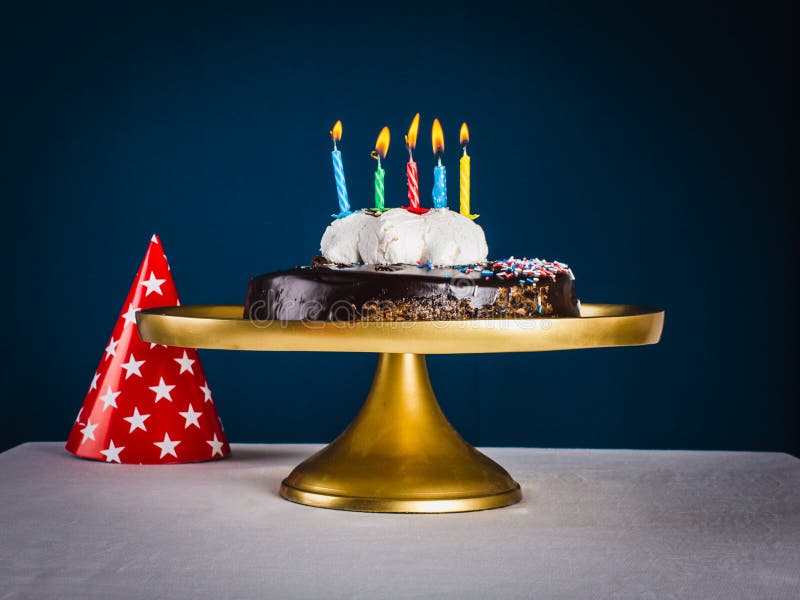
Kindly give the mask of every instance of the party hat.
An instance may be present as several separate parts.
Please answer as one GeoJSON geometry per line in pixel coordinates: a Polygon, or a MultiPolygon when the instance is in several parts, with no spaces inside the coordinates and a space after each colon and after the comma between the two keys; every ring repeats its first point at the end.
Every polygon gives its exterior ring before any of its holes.
{"type": "Polygon", "coordinates": [[[141,341],[136,325],[135,313],[144,308],[181,305],[160,239],[153,234],[146,254],[132,285],[66,444],[67,451],[83,458],[130,464],[156,464],[204,461],[229,456],[230,450],[196,349],[177,348],[141,341]]]}

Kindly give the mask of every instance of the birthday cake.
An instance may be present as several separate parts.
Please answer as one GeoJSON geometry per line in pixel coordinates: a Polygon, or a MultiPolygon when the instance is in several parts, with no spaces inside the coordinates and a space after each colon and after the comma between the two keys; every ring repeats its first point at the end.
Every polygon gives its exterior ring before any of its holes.
{"type": "Polygon", "coordinates": [[[415,116],[405,140],[409,158],[406,170],[409,207],[386,209],[384,205],[385,170],[380,166],[388,151],[390,135],[387,127],[382,128],[371,156],[376,159],[374,208],[350,212],[341,151],[335,145],[341,140],[342,124],[338,120],[330,133],[334,144],[332,158],[340,211],[325,231],[320,242],[321,254],[310,265],[251,277],[244,308],[244,317],[252,320],[373,321],[446,320],[557,317],[580,317],[580,304],[575,294],[573,273],[566,263],[513,257],[501,260],[489,260],[485,234],[470,211],[470,158],[466,151],[469,136],[466,124],[461,125],[460,138],[464,153],[460,160],[460,212],[447,209],[447,187],[442,156],[444,152],[444,134],[438,118],[433,121],[431,138],[434,155],[438,158],[432,191],[433,209],[420,207],[418,171],[412,153],[416,143],[420,114],[415,116]]]}
{"type": "Polygon", "coordinates": [[[326,229],[320,244],[322,254],[309,265],[270,273],[251,278],[245,302],[244,317],[252,320],[385,321],[571,317],[581,316],[574,286],[574,276],[568,265],[557,261],[510,257],[502,260],[487,260],[488,249],[482,228],[468,218],[447,209],[436,209],[420,214],[397,208],[379,212],[357,212],[335,221],[326,229]]]}

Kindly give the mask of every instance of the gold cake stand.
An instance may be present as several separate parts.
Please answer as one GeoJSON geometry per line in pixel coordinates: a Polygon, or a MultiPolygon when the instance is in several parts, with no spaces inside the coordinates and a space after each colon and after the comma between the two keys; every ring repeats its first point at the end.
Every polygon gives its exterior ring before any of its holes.
{"type": "Polygon", "coordinates": [[[629,305],[584,304],[581,318],[389,322],[255,322],[242,318],[242,305],[203,305],[149,309],[137,313],[138,329],[143,340],[174,346],[210,349],[281,351],[373,352],[379,354],[376,372],[368,398],[355,419],[337,439],[296,467],[283,482],[279,494],[291,501],[316,507],[375,512],[435,513],[480,510],[510,505],[521,500],[520,486],[500,466],[465,442],[445,418],[435,397],[427,371],[425,355],[541,351],[655,344],[661,339],[664,311],[629,305]]]}

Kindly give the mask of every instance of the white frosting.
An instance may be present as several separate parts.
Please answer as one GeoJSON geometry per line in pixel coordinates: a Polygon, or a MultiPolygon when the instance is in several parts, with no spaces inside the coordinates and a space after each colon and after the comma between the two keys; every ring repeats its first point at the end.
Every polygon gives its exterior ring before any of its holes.
{"type": "Polygon", "coordinates": [[[363,213],[358,212],[341,219],[334,220],[327,228],[323,235],[321,242],[321,253],[330,261],[336,263],[349,263],[362,262],[358,248],[361,233],[375,218],[363,213]]]}
{"type": "Polygon", "coordinates": [[[325,231],[320,244],[323,256],[334,263],[394,264],[399,263],[411,264],[428,261],[437,266],[447,266],[478,263],[487,259],[488,249],[482,228],[470,219],[448,209],[433,209],[420,216],[400,208],[394,208],[384,212],[378,217],[359,212],[332,222],[325,231]]]}
{"type": "Polygon", "coordinates": [[[358,244],[358,249],[362,262],[366,264],[380,264],[413,263],[420,259],[421,251],[425,244],[424,236],[426,228],[424,220],[418,215],[402,209],[392,209],[385,212],[379,217],[371,217],[373,223],[364,230],[358,244]]]}

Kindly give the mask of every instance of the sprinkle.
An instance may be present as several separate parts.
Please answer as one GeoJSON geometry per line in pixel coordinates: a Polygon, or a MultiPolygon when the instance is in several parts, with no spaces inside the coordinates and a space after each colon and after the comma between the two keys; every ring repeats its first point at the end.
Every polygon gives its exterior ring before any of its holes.
{"type": "Polygon", "coordinates": [[[481,271],[482,275],[491,268],[495,271],[495,274],[502,273],[512,274],[520,279],[532,279],[537,282],[540,277],[549,277],[552,281],[556,281],[557,276],[564,273],[574,279],[574,276],[566,263],[556,260],[552,261],[544,260],[537,258],[526,258],[519,259],[511,256],[505,259],[492,261],[485,261],[482,265],[481,271]]]}
{"type": "Polygon", "coordinates": [[[444,278],[447,279],[451,279],[452,275],[450,274],[445,274],[444,278]]]}
{"type": "Polygon", "coordinates": [[[417,267],[418,268],[424,268],[426,265],[424,263],[418,262],[417,267]]]}
{"type": "Polygon", "coordinates": [[[427,260],[426,264],[428,272],[429,271],[432,269],[432,264],[430,260],[427,260]]]}
{"type": "Polygon", "coordinates": [[[482,276],[490,276],[494,274],[494,272],[489,270],[482,270],[481,273],[482,276]]]}

